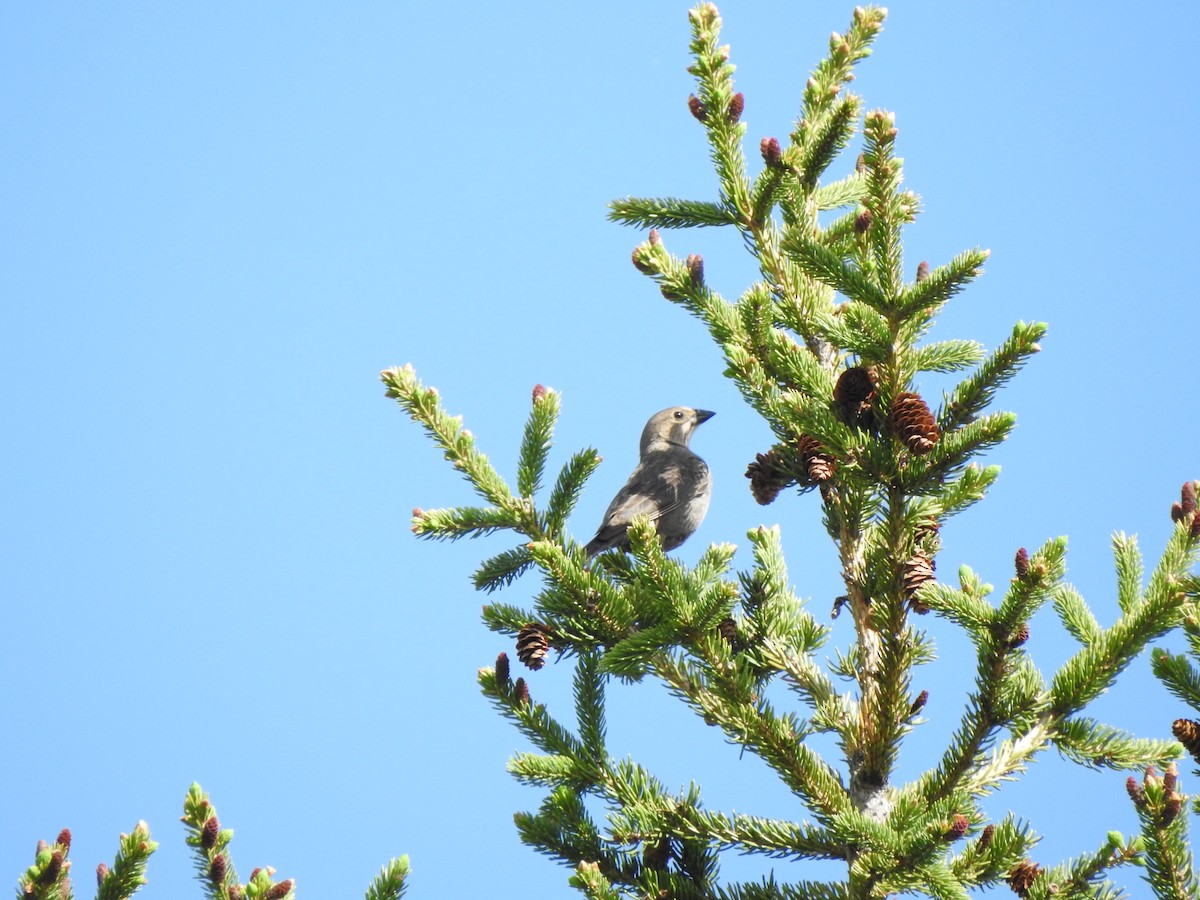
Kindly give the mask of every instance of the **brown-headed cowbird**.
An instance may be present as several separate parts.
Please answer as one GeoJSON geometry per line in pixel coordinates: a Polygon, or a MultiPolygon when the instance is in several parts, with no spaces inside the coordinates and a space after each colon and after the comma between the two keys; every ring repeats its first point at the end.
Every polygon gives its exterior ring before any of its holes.
{"type": "Polygon", "coordinates": [[[595,536],[585,548],[589,557],[609,549],[627,550],[629,546],[627,531],[635,516],[646,515],[653,520],[666,551],[680,546],[700,525],[708,509],[711,492],[711,478],[706,463],[690,450],[688,445],[695,429],[715,414],[709,411],[677,406],[660,411],[650,418],[643,431],[640,442],[640,461],[626,483],[613,499],[595,536]]]}

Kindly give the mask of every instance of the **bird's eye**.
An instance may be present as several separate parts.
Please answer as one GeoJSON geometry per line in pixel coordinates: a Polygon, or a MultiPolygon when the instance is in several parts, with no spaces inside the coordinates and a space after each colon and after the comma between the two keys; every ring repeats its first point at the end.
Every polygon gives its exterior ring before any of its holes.
{"type": "Polygon", "coordinates": [[[677,420],[681,420],[685,417],[682,411],[674,411],[674,418],[677,420]]]}

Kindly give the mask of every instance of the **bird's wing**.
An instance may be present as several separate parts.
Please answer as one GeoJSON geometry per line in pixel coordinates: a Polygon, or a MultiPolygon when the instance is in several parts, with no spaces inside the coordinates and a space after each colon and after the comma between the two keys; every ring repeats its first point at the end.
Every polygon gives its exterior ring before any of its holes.
{"type": "Polygon", "coordinates": [[[605,514],[602,529],[614,526],[628,527],[636,516],[647,515],[654,521],[692,498],[684,486],[697,483],[708,469],[699,457],[691,456],[685,459],[655,460],[653,465],[639,466],[613,500],[605,514]]]}
{"type": "Polygon", "coordinates": [[[639,465],[609,505],[599,529],[587,546],[590,554],[621,545],[634,518],[643,515],[655,521],[693,498],[687,486],[696,484],[707,475],[707,465],[698,457],[689,453],[682,458],[660,454],[651,454],[652,458],[639,465]]]}

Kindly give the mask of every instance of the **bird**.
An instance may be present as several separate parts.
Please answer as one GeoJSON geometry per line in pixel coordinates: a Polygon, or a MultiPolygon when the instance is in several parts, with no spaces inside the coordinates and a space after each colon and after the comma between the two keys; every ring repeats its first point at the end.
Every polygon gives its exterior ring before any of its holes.
{"type": "Polygon", "coordinates": [[[663,410],[650,417],[643,430],[640,440],[638,464],[625,484],[612,500],[595,535],[584,548],[589,558],[610,549],[629,550],[628,528],[636,516],[645,515],[651,518],[661,539],[664,551],[675,549],[694,533],[705,517],[711,498],[711,477],[707,464],[688,447],[696,428],[713,416],[714,412],[683,406],[675,406],[663,410]]]}

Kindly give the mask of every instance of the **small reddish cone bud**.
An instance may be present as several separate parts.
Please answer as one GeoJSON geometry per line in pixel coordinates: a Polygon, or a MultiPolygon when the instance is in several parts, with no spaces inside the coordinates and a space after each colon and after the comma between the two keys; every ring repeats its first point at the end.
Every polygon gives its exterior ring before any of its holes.
{"type": "Polygon", "coordinates": [[[72,836],[70,829],[64,828],[59,833],[55,843],[61,846],[68,852],[71,844],[72,836]]]}
{"type": "Polygon", "coordinates": [[[535,404],[547,395],[547,390],[544,385],[537,383],[532,390],[532,402],[535,404]]]}
{"type": "Polygon", "coordinates": [[[514,685],[514,695],[519,703],[523,705],[529,705],[531,701],[530,693],[528,686],[523,678],[518,678],[514,685]]]}
{"type": "Polygon", "coordinates": [[[1026,549],[1023,547],[1018,549],[1015,555],[1015,570],[1017,578],[1023,580],[1028,576],[1030,565],[1029,555],[1026,549]]]}
{"type": "Polygon", "coordinates": [[[1146,804],[1146,797],[1142,787],[1134,776],[1129,776],[1126,781],[1126,790],[1136,807],[1140,808],[1144,808],[1146,804]]]}
{"type": "Polygon", "coordinates": [[[687,257],[686,264],[692,282],[696,285],[702,285],[704,282],[703,258],[697,254],[692,254],[687,257]]]}
{"type": "Polygon", "coordinates": [[[281,900],[294,888],[294,881],[290,879],[279,882],[273,886],[264,894],[265,900],[281,900]]]}
{"type": "Polygon", "coordinates": [[[704,103],[697,97],[693,94],[690,94],[687,102],[689,110],[695,119],[703,123],[707,118],[707,109],[704,103]]]}
{"type": "Polygon", "coordinates": [[[1176,793],[1172,793],[1168,795],[1164,804],[1161,816],[1161,824],[1164,826],[1170,825],[1178,816],[1182,808],[1182,797],[1176,793]]]}
{"type": "Polygon", "coordinates": [[[926,690],[922,690],[911,704],[909,712],[910,717],[918,714],[922,711],[928,700],[930,693],[926,690]]]}
{"type": "Polygon", "coordinates": [[[1174,792],[1178,781],[1178,768],[1173,761],[1167,768],[1164,774],[1163,781],[1163,788],[1168,793],[1174,792]]]}
{"type": "Polygon", "coordinates": [[[1189,536],[1193,541],[1200,540],[1200,515],[1193,515],[1192,521],[1189,531],[1189,536]]]}
{"type": "Polygon", "coordinates": [[[425,514],[423,509],[419,507],[415,507],[412,511],[411,520],[411,529],[413,533],[419,533],[421,528],[421,523],[425,514]]]}
{"type": "Polygon", "coordinates": [[[760,150],[765,164],[771,168],[782,168],[782,150],[779,141],[774,137],[764,137],[760,143],[760,150]]]}
{"type": "Polygon", "coordinates": [[[855,218],[854,228],[857,233],[862,234],[868,231],[871,225],[872,217],[870,210],[864,210],[855,218]]]}
{"type": "Polygon", "coordinates": [[[990,845],[994,836],[995,828],[994,824],[989,824],[984,828],[977,841],[976,845],[978,852],[984,852],[990,845]]]}
{"type": "Polygon", "coordinates": [[[648,234],[648,241],[650,245],[656,247],[661,246],[662,242],[661,236],[657,228],[651,228],[648,234]]]}
{"type": "Polygon", "coordinates": [[[922,282],[928,278],[930,269],[929,265],[926,261],[922,261],[918,265],[916,273],[916,280],[918,283],[922,282]]]}
{"type": "Polygon", "coordinates": [[[861,153],[857,157],[855,166],[856,172],[861,173],[865,172],[867,168],[865,154],[861,153]]]}
{"type": "Polygon", "coordinates": [[[35,850],[35,856],[40,855],[41,853],[49,848],[49,845],[43,840],[39,840],[36,845],[35,850]]]}
{"type": "Polygon", "coordinates": [[[967,833],[970,823],[968,817],[962,814],[955,814],[952,819],[943,836],[947,842],[953,842],[959,840],[967,833]]]}
{"type": "Polygon", "coordinates": [[[206,819],[202,827],[200,837],[200,845],[203,849],[208,850],[212,849],[216,844],[219,833],[219,822],[217,817],[214,815],[206,819]]]}
{"type": "Polygon", "coordinates": [[[502,690],[507,691],[510,686],[510,666],[508,657],[506,653],[502,652],[497,656],[495,667],[495,678],[497,686],[502,690]]]}
{"type": "Polygon", "coordinates": [[[743,112],[745,99],[743,93],[739,92],[731,96],[726,112],[728,121],[732,124],[736,124],[740,119],[743,112]]]}
{"type": "Polygon", "coordinates": [[[97,885],[100,886],[109,875],[109,868],[103,861],[97,865],[96,874],[97,885]]]}
{"type": "Polygon", "coordinates": [[[243,900],[244,893],[240,885],[235,884],[229,887],[229,896],[230,900],[243,900]]]}
{"type": "Polygon", "coordinates": [[[644,256],[642,246],[634,247],[631,256],[631,260],[635,268],[644,274],[652,274],[657,270],[644,256]]]}
{"type": "Polygon", "coordinates": [[[42,884],[53,884],[62,872],[63,868],[64,853],[62,849],[56,847],[53,851],[50,859],[46,866],[38,877],[38,881],[42,884]]]}
{"type": "Polygon", "coordinates": [[[209,866],[208,875],[211,883],[216,886],[224,884],[227,872],[227,860],[224,854],[219,854],[212,859],[209,866]]]}
{"type": "Polygon", "coordinates": [[[1197,499],[1196,486],[1194,481],[1189,481],[1182,484],[1181,495],[1181,507],[1184,514],[1189,514],[1195,511],[1197,507],[1197,499]]]}
{"type": "Polygon", "coordinates": [[[1021,646],[1027,642],[1030,636],[1030,631],[1028,623],[1022,623],[1013,634],[1008,643],[1009,649],[1015,649],[1021,646]]]}
{"type": "Polygon", "coordinates": [[[254,882],[258,875],[263,871],[261,867],[257,867],[253,869],[250,877],[249,882],[254,882]]]}
{"type": "Polygon", "coordinates": [[[1177,523],[1183,521],[1185,517],[1182,506],[1179,502],[1172,503],[1170,514],[1172,521],[1177,523]]]}

